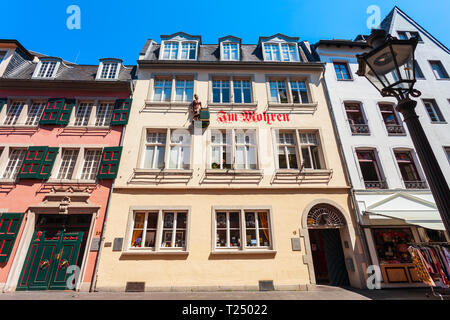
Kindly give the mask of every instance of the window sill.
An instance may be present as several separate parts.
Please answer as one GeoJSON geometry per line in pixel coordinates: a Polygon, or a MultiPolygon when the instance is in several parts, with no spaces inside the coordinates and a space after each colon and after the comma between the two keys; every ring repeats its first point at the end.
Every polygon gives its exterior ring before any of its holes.
{"type": "Polygon", "coordinates": [[[134,171],[136,173],[150,173],[173,174],[192,174],[194,170],[190,169],[153,169],[139,168],[135,168],[134,171]]]}
{"type": "Polygon", "coordinates": [[[284,103],[268,102],[268,106],[271,107],[283,107],[302,108],[309,108],[314,107],[315,109],[318,105],[318,102],[299,103],[284,103]]]}
{"type": "Polygon", "coordinates": [[[447,121],[431,121],[431,124],[447,124],[447,121]]]}
{"type": "Polygon", "coordinates": [[[211,102],[209,102],[207,103],[208,107],[248,107],[256,107],[258,103],[256,101],[248,103],[235,103],[231,102],[227,103],[211,102]]]}
{"type": "Polygon", "coordinates": [[[192,103],[191,102],[187,101],[159,101],[145,100],[145,105],[152,106],[188,106],[192,103]]]}
{"type": "Polygon", "coordinates": [[[45,182],[45,183],[54,184],[96,184],[96,180],[89,180],[71,179],[50,179],[45,182]]]}
{"type": "Polygon", "coordinates": [[[0,179],[0,184],[4,184],[13,185],[15,184],[15,179],[0,179]]]}
{"type": "Polygon", "coordinates": [[[332,170],[326,169],[301,169],[303,170],[297,169],[277,169],[276,172],[276,174],[309,174],[314,175],[312,174],[323,175],[328,175],[332,173],[332,170]]]}
{"type": "Polygon", "coordinates": [[[226,174],[233,175],[262,175],[263,171],[264,170],[252,169],[206,169],[206,174],[219,174],[228,175],[226,174]]]}
{"type": "Polygon", "coordinates": [[[348,82],[354,81],[354,79],[337,79],[337,81],[341,81],[348,82]]]}
{"type": "Polygon", "coordinates": [[[181,250],[162,250],[158,251],[146,249],[141,250],[139,249],[129,249],[127,250],[122,252],[122,255],[182,255],[184,256],[189,255],[189,251],[181,250]]]}
{"type": "Polygon", "coordinates": [[[222,250],[217,248],[211,251],[212,256],[213,255],[228,255],[233,254],[240,255],[255,254],[259,254],[259,255],[263,254],[272,255],[277,253],[277,251],[275,250],[262,248],[260,249],[224,249],[222,250]]]}

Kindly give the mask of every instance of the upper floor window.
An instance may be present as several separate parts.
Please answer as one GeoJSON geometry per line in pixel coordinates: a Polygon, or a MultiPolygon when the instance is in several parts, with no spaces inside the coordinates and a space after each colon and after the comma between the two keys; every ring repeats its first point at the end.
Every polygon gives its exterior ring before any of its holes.
{"type": "Polygon", "coordinates": [[[264,43],[264,60],[267,61],[300,61],[299,57],[298,48],[296,44],[281,43],[264,43]]]}
{"type": "Polygon", "coordinates": [[[81,179],[84,180],[95,180],[98,170],[101,161],[102,151],[98,149],[86,149],[84,153],[84,161],[82,170],[81,175],[81,179]]]}
{"type": "Polygon", "coordinates": [[[74,125],[77,126],[87,126],[89,121],[90,116],[93,105],[92,103],[79,103],[77,107],[76,108],[74,125]]]}
{"type": "Polygon", "coordinates": [[[309,103],[310,101],[308,90],[308,86],[306,81],[293,78],[273,78],[269,80],[269,86],[270,94],[269,101],[275,103],[309,103]]]}
{"type": "Polygon", "coordinates": [[[213,80],[212,84],[213,102],[218,103],[229,103],[230,101],[230,81],[228,80],[213,80]]]}
{"type": "Polygon", "coordinates": [[[227,60],[238,61],[239,59],[239,45],[238,43],[224,42],[225,43],[221,43],[222,47],[222,57],[221,55],[222,60],[227,60]]]}
{"type": "Polygon", "coordinates": [[[427,112],[431,120],[431,122],[439,123],[440,122],[445,122],[445,120],[435,100],[433,99],[424,99],[423,102],[425,106],[427,112]]]}
{"type": "Polygon", "coordinates": [[[278,136],[278,169],[298,169],[297,145],[295,142],[295,133],[289,132],[280,132],[278,136]]]}
{"type": "Polygon", "coordinates": [[[25,125],[34,125],[32,126],[38,125],[40,119],[46,103],[42,102],[33,102],[28,108],[28,113],[25,125]]]}
{"type": "Polygon", "coordinates": [[[444,147],[445,152],[448,160],[450,165],[450,147],[444,147]]]}
{"type": "Polygon", "coordinates": [[[24,104],[24,102],[17,101],[8,105],[6,112],[6,117],[3,123],[5,125],[15,125],[17,122],[22,111],[24,104]]]}
{"type": "Polygon", "coordinates": [[[252,103],[252,84],[251,79],[243,76],[213,76],[211,83],[212,103],[233,103],[237,104],[246,103],[252,103]]]}
{"type": "Polygon", "coordinates": [[[112,118],[112,114],[114,106],[114,102],[107,102],[105,103],[100,103],[97,105],[96,112],[96,117],[95,126],[109,126],[112,118]]]}
{"type": "Polygon", "coordinates": [[[382,117],[389,135],[404,134],[405,132],[403,126],[400,122],[398,116],[395,111],[393,105],[389,104],[380,104],[379,106],[382,117]]]}
{"type": "Polygon", "coordinates": [[[419,42],[422,42],[422,40],[418,32],[414,31],[399,31],[397,32],[399,40],[406,40],[414,38],[417,38],[419,42]]]}
{"type": "Polygon", "coordinates": [[[8,162],[3,173],[3,178],[6,179],[14,179],[17,175],[21,166],[22,162],[25,157],[27,150],[28,149],[20,149],[10,148],[9,157],[8,162]]]}
{"type": "Polygon", "coordinates": [[[77,149],[63,149],[62,152],[61,160],[59,170],[57,175],[57,179],[72,179],[75,168],[75,165],[77,161],[79,150],[77,149]]]}
{"type": "Polygon", "coordinates": [[[427,188],[426,182],[422,180],[417,169],[416,164],[413,158],[411,151],[405,151],[402,150],[398,151],[394,151],[395,157],[399,168],[401,173],[401,175],[407,189],[418,189],[416,188],[422,189],[427,188]]]}
{"type": "Polygon", "coordinates": [[[179,101],[186,102],[192,101],[193,98],[194,82],[192,79],[176,78],[175,85],[176,85],[175,96],[175,101],[179,101]]]}
{"type": "Polygon", "coordinates": [[[257,155],[256,132],[255,130],[244,130],[230,129],[227,133],[225,130],[211,130],[211,137],[210,152],[211,158],[211,169],[226,169],[230,168],[237,169],[257,169],[257,155]]]}
{"type": "Polygon", "coordinates": [[[179,41],[163,41],[163,52],[162,59],[167,60],[195,60],[197,55],[197,42],[179,41]]]}
{"type": "Polygon", "coordinates": [[[171,96],[172,84],[172,79],[155,78],[153,101],[170,101],[171,96]]]}
{"type": "Polygon", "coordinates": [[[190,161],[191,139],[190,134],[184,130],[169,129],[167,130],[148,130],[146,134],[145,151],[143,158],[143,168],[152,169],[162,169],[166,168],[171,169],[190,169],[190,161]],[[170,144],[166,145],[166,140],[167,138],[170,144]]]}
{"type": "Polygon", "coordinates": [[[336,74],[338,80],[350,80],[352,79],[349,71],[348,64],[345,62],[333,62],[336,74]]]}
{"type": "Polygon", "coordinates": [[[179,102],[188,102],[192,101],[193,97],[194,87],[194,80],[192,76],[156,76],[154,80],[153,91],[153,100],[151,101],[157,102],[161,101],[162,102],[178,101],[179,102]],[[174,96],[172,98],[172,89],[175,88],[174,96]]]}
{"type": "Polygon", "coordinates": [[[249,80],[233,80],[234,99],[234,103],[251,103],[252,101],[251,86],[251,81],[249,80]]]}
{"type": "Polygon", "coordinates": [[[102,79],[115,79],[116,77],[118,67],[118,63],[114,62],[104,62],[103,64],[102,71],[100,77],[102,79]]]}
{"type": "Polygon", "coordinates": [[[300,133],[300,145],[303,163],[302,161],[302,167],[306,169],[322,169],[321,159],[321,155],[319,145],[318,138],[316,133],[300,133]]]}
{"type": "Polygon", "coordinates": [[[417,61],[415,60],[414,59],[414,63],[415,77],[417,79],[425,79],[424,75],[417,61]]]}
{"type": "Polygon", "coordinates": [[[56,69],[58,61],[54,60],[43,60],[41,61],[40,62],[40,67],[36,77],[43,78],[52,78],[54,77],[56,73],[56,69]]]}
{"type": "Polygon", "coordinates": [[[366,119],[362,111],[362,107],[360,103],[345,103],[345,110],[352,134],[369,134],[370,132],[368,124],[366,119]]]}
{"type": "Polygon", "coordinates": [[[448,79],[449,77],[449,76],[442,63],[440,62],[442,61],[430,61],[430,64],[434,74],[437,79],[448,79]]]}
{"type": "Polygon", "coordinates": [[[378,159],[374,151],[375,150],[356,150],[357,157],[364,182],[365,188],[370,189],[383,189],[388,188],[382,174],[378,159]]]}

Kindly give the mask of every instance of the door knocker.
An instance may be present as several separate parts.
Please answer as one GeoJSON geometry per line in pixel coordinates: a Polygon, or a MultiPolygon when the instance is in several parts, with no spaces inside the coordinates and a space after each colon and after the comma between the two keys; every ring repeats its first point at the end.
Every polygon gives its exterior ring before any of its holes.
{"type": "Polygon", "coordinates": [[[45,259],[41,261],[39,267],[42,269],[47,268],[49,265],[49,260],[45,259]]]}
{"type": "Polygon", "coordinates": [[[64,268],[68,266],[69,263],[68,260],[64,259],[62,259],[59,266],[60,268],[64,268]]]}

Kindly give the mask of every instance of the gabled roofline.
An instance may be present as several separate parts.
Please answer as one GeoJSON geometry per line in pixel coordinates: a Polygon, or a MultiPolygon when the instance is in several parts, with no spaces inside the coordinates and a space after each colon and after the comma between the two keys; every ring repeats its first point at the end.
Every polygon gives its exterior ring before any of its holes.
{"type": "Polygon", "coordinates": [[[34,55],[29,52],[18,40],[14,39],[0,39],[0,44],[2,43],[15,44],[19,50],[23,53],[31,60],[35,59],[34,58],[34,55]]]}
{"type": "Polygon", "coordinates": [[[270,36],[262,37],[264,36],[259,37],[258,45],[261,41],[266,40],[268,40],[275,37],[282,37],[292,41],[298,42],[299,41],[299,37],[291,37],[280,33],[276,33],[276,34],[270,36]]]}
{"type": "Polygon", "coordinates": [[[242,40],[241,38],[231,35],[227,35],[227,36],[222,37],[218,39],[219,44],[225,39],[229,38],[233,38],[237,40],[238,40],[239,44],[241,44],[242,40]]]}
{"type": "MultiPolygon", "coordinates": [[[[418,29],[424,33],[437,45],[443,49],[446,53],[450,54],[450,49],[448,48],[442,43],[433,36],[424,28],[418,23],[410,17],[397,6],[393,6],[395,7],[390,11],[395,11],[412,24],[418,29]]],[[[393,22],[391,19],[388,32],[390,33],[391,32],[392,22],[393,22]]]]}
{"type": "Polygon", "coordinates": [[[161,40],[165,40],[165,38],[171,38],[176,36],[177,35],[181,35],[179,34],[192,38],[198,38],[199,40],[199,44],[201,44],[202,43],[200,35],[193,35],[186,33],[182,31],[181,31],[168,35],[161,35],[161,40]]]}

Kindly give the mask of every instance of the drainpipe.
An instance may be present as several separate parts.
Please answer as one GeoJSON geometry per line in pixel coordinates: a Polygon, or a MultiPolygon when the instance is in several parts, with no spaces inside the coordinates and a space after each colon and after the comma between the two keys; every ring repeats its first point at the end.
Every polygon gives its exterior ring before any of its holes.
{"type": "Polygon", "coordinates": [[[333,128],[337,141],[339,153],[344,166],[344,172],[346,179],[349,184],[350,188],[350,196],[354,209],[357,225],[356,229],[357,233],[360,238],[362,244],[363,254],[367,262],[371,265],[373,264],[370,256],[366,238],[361,226],[360,222],[359,211],[355,197],[354,193],[354,189],[352,183],[348,166],[345,160],[345,156],[343,151],[343,147],[338,130],[337,129],[337,124],[334,113],[332,108],[330,95],[326,84],[325,79],[326,64],[324,64],[324,77],[322,81],[325,89],[325,94],[327,103],[332,121],[333,128]]]}
{"type": "MultiPolygon", "coordinates": [[[[112,183],[110,190],[107,204],[105,212],[104,220],[99,244],[99,249],[96,261],[92,280],[89,292],[91,292],[95,291],[96,282],[97,278],[97,273],[99,265],[100,258],[102,251],[104,241],[104,237],[109,210],[110,206],[111,198],[114,188],[115,183],[115,179],[112,183]]],[[[122,130],[119,147],[120,146],[122,146],[124,137],[125,136],[126,126],[124,126],[122,130]]],[[[133,88],[134,88],[132,81],[130,81],[130,92],[133,92],[133,88]]]]}

